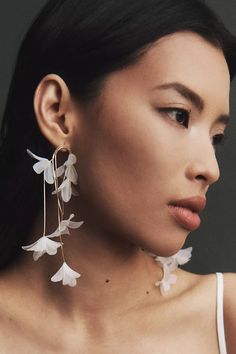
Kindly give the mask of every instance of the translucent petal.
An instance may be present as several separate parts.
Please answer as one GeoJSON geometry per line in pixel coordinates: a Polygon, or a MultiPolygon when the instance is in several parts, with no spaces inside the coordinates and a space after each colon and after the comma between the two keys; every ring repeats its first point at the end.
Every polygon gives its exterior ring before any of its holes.
{"type": "Polygon", "coordinates": [[[163,289],[165,292],[169,290],[170,288],[170,284],[167,282],[163,282],[162,287],[163,285],[163,289]]]}
{"type": "Polygon", "coordinates": [[[44,253],[45,255],[46,251],[42,252],[36,252],[36,250],[33,254],[33,258],[36,262],[44,253]]]}
{"type": "Polygon", "coordinates": [[[68,178],[67,180],[66,178],[65,182],[66,182],[64,187],[61,191],[62,198],[64,202],[68,202],[71,198],[71,184],[68,178]]]}
{"type": "Polygon", "coordinates": [[[71,269],[73,268],[71,268],[67,265],[68,264],[64,262],[64,268],[67,274],[68,274],[72,277],[80,277],[80,273],[79,273],[75,271],[71,269]]]}
{"type": "Polygon", "coordinates": [[[80,277],[80,274],[72,270],[66,263],[67,262],[63,262],[63,264],[56,274],[50,279],[55,282],[58,281],[62,280],[62,284],[65,285],[73,286],[73,288],[76,284],[76,278],[80,277]]]}
{"type": "Polygon", "coordinates": [[[42,173],[47,167],[48,165],[48,160],[44,161],[40,161],[34,164],[33,167],[34,171],[38,174],[42,173]]]}
{"type": "Polygon", "coordinates": [[[64,165],[60,166],[59,166],[56,171],[56,176],[59,177],[64,173],[65,167],[64,165]]]}
{"type": "Polygon", "coordinates": [[[54,183],[53,168],[51,162],[49,166],[48,164],[48,167],[45,169],[44,174],[44,178],[48,184],[52,184],[54,183]]]}
{"type": "Polygon", "coordinates": [[[72,279],[71,279],[68,285],[72,287],[75,287],[77,282],[75,278],[74,278],[72,279]]]}
{"type": "Polygon", "coordinates": [[[44,235],[43,237],[41,237],[35,245],[34,248],[34,250],[39,252],[46,251],[47,243],[47,239],[44,235]]]}
{"type": "Polygon", "coordinates": [[[181,249],[181,250],[177,252],[176,257],[178,264],[182,265],[183,264],[187,263],[189,260],[191,256],[192,249],[194,248],[191,247],[189,247],[185,249],[181,249]]]}
{"type": "Polygon", "coordinates": [[[57,247],[58,249],[61,245],[61,243],[59,242],[54,241],[50,240],[47,240],[53,242],[53,245],[52,243],[48,243],[47,246],[47,253],[50,255],[55,255],[57,252],[57,247]]]}
{"type": "Polygon", "coordinates": [[[60,281],[62,280],[63,270],[63,266],[54,274],[55,275],[51,277],[51,281],[56,282],[60,281]]]}
{"type": "Polygon", "coordinates": [[[69,223],[69,227],[74,229],[75,228],[79,228],[84,222],[85,221],[76,222],[70,221],[69,223]]]}
{"type": "Polygon", "coordinates": [[[68,179],[75,184],[77,184],[78,176],[76,169],[75,170],[74,166],[69,166],[66,170],[65,174],[68,179]]]}
{"type": "Polygon", "coordinates": [[[29,251],[36,251],[40,252],[44,250],[45,246],[44,248],[43,239],[44,241],[43,237],[39,238],[38,240],[31,244],[26,246],[22,246],[23,249],[29,251]]]}
{"type": "Polygon", "coordinates": [[[46,236],[50,238],[61,236],[60,235],[70,234],[69,230],[66,228],[65,230],[65,227],[62,231],[62,229],[59,231],[58,227],[57,230],[52,233],[52,234],[46,236]]]}
{"type": "Polygon", "coordinates": [[[58,188],[58,191],[61,191],[64,187],[65,189],[65,187],[68,182],[68,181],[69,180],[65,179],[58,188]]]}
{"type": "Polygon", "coordinates": [[[23,246],[22,245],[22,249],[27,250],[28,251],[33,250],[34,245],[39,241],[37,241],[29,245],[23,246]]]}
{"type": "Polygon", "coordinates": [[[167,296],[168,291],[167,290],[166,292],[164,288],[161,284],[160,289],[162,296],[165,296],[163,297],[167,296]]]}
{"type": "Polygon", "coordinates": [[[43,160],[46,158],[40,157],[38,156],[33,153],[28,149],[26,149],[27,153],[32,157],[39,160],[43,160]]]}
{"type": "Polygon", "coordinates": [[[61,232],[60,230],[61,234],[70,234],[70,232],[68,228],[69,227],[65,227],[61,228],[61,232]]]}
{"type": "MultiPolygon", "coordinates": [[[[58,188],[58,192],[59,192],[64,188],[65,182],[66,180],[61,183],[61,184],[58,188]]],[[[55,195],[57,193],[56,190],[56,189],[50,194],[55,195]]]]}
{"type": "Polygon", "coordinates": [[[177,277],[175,274],[171,274],[169,278],[169,283],[172,284],[176,283],[177,277]]]}
{"type": "Polygon", "coordinates": [[[71,276],[64,270],[63,278],[62,281],[63,285],[66,285],[70,283],[71,281],[71,276]]]}
{"type": "Polygon", "coordinates": [[[77,160],[76,155],[75,155],[72,153],[70,153],[66,162],[65,163],[66,167],[67,166],[75,164],[77,160]]]}
{"type": "Polygon", "coordinates": [[[52,233],[45,236],[49,238],[50,238],[59,236],[60,234],[58,230],[58,228],[52,233]]]}

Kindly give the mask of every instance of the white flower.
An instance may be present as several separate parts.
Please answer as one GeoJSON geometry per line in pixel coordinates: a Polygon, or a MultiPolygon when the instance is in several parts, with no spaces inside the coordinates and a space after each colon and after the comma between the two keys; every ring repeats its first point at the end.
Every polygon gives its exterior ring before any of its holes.
{"type": "Polygon", "coordinates": [[[171,271],[175,270],[178,266],[178,262],[177,261],[173,256],[167,257],[156,256],[155,261],[160,261],[164,267],[165,264],[170,270],[171,271]]]}
{"type": "Polygon", "coordinates": [[[44,253],[48,253],[50,255],[55,255],[57,252],[57,247],[58,249],[61,245],[61,243],[59,242],[53,241],[46,236],[43,236],[40,238],[35,242],[31,244],[26,246],[22,246],[22,250],[23,249],[27,251],[34,251],[33,256],[33,258],[35,261],[39,259],[44,253]]]}
{"type": "MultiPolygon", "coordinates": [[[[72,193],[71,182],[68,178],[66,179],[65,179],[59,187],[58,190],[58,192],[61,192],[61,196],[64,202],[68,202],[71,198],[72,193]]],[[[52,194],[55,194],[56,192],[57,191],[53,191],[52,194]]]]}
{"type": "Polygon", "coordinates": [[[190,247],[183,249],[179,250],[176,254],[172,256],[177,262],[180,265],[187,263],[190,259],[192,255],[191,253],[193,248],[194,247],[190,247]]]}
{"type": "Polygon", "coordinates": [[[51,277],[51,281],[56,282],[61,281],[62,279],[62,284],[64,285],[68,285],[72,287],[76,286],[77,280],[76,282],[76,278],[78,278],[81,276],[80,273],[76,272],[69,267],[65,261],[64,260],[63,264],[59,270],[51,277]]]}
{"type": "Polygon", "coordinates": [[[177,253],[172,256],[168,257],[164,257],[156,256],[154,260],[159,261],[164,265],[164,264],[168,266],[171,271],[175,270],[178,266],[178,265],[182,265],[186,263],[190,260],[191,257],[192,247],[187,247],[189,248],[179,250],[177,253]]]}
{"type": "MultiPolygon", "coordinates": [[[[53,184],[54,183],[53,168],[52,160],[49,160],[45,158],[37,156],[28,149],[27,150],[28,154],[32,157],[40,161],[36,162],[33,166],[34,171],[38,174],[41,174],[43,171],[44,173],[44,177],[45,181],[49,184],[53,184]]],[[[55,174],[58,176],[61,172],[60,168],[56,170],[55,174]]]]}
{"type": "Polygon", "coordinates": [[[152,257],[154,257],[154,260],[157,261],[161,262],[163,269],[164,274],[162,280],[155,283],[156,287],[160,285],[160,290],[163,296],[165,296],[169,290],[170,289],[170,285],[175,283],[177,278],[177,276],[173,274],[171,274],[171,271],[174,271],[178,266],[186,263],[190,260],[193,247],[187,247],[189,248],[179,250],[177,253],[172,256],[168,257],[165,257],[157,256],[154,254],[145,250],[146,253],[152,257]]]}
{"type": "Polygon", "coordinates": [[[77,159],[76,156],[72,153],[70,153],[68,157],[68,159],[64,164],[66,167],[65,175],[73,184],[77,184],[78,175],[76,170],[74,166],[72,166],[76,163],[77,159]]]}
{"type": "Polygon", "coordinates": [[[170,285],[176,283],[177,277],[175,274],[171,274],[169,267],[165,264],[163,264],[163,270],[164,274],[162,279],[161,280],[156,282],[155,285],[156,286],[160,286],[161,295],[166,296],[170,288],[170,285]]]}
{"type": "Polygon", "coordinates": [[[47,236],[50,237],[55,237],[64,234],[70,234],[69,228],[74,228],[72,229],[79,228],[84,222],[85,221],[76,222],[70,220],[75,216],[74,214],[70,214],[69,218],[61,221],[60,224],[60,231],[58,226],[57,230],[50,235],[47,236]]]}
{"type": "MultiPolygon", "coordinates": [[[[72,185],[73,182],[73,184],[77,184],[78,176],[77,172],[74,166],[73,166],[76,162],[77,158],[76,157],[73,153],[70,153],[67,160],[64,164],[57,169],[57,176],[61,176],[65,168],[65,177],[66,177],[58,188],[58,192],[61,192],[61,196],[64,202],[68,202],[71,198],[71,194],[72,195],[78,196],[79,194],[76,190],[72,185]]],[[[52,193],[52,194],[56,194],[56,190],[55,189],[52,193]]]]}
{"type": "MultiPolygon", "coordinates": [[[[79,194],[76,190],[71,183],[71,182],[68,178],[66,179],[65,179],[59,187],[58,190],[58,192],[61,192],[61,196],[64,202],[68,202],[71,198],[71,194],[72,195],[78,196],[79,194]]],[[[56,194],[56,190],[55,189],[52,193],[53,195],[56,194]]]]}

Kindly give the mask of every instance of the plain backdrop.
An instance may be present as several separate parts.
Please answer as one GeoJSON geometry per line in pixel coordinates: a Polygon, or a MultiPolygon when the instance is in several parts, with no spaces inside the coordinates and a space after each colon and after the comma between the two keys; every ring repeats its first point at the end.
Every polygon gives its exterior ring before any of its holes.
{"type": "MultiPolygon", "coordinates": [[[[207,195],[207,204],[206,208],[202,214],[202,222],[200,228],[189,234],[183,247],[193,246],[192,256],[191,260],[181,268],[188,270],[195,273],[204,274],[218,271],[223,272],[236,272],[236,159],[236,78],[231,87],[231,121],[229,126],[226,130],[227,139],[224,145],[217,154],[220,167],[221,176],[219,180],[209,188],[207,195]]],[[[0,123],[15,62],[18,50],[23,37],[34,17],[47,0],[0,0],[0,113],[0,123]]],[[[207,0],[206,2],[219,16],[230,30],[236,35],[236,8],[235,0],[207,0]]]]}

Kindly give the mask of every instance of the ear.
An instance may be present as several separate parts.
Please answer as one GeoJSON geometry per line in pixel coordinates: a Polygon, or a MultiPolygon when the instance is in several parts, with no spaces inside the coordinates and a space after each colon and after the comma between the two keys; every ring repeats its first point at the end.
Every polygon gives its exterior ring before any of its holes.
{"type": "Polygon", "coordinates": [[[73,137],[72,134],[77,129],[78,122],[78,118],[76,114],[69,90],[66,84],[62,78],[55,74],[47,74],[38,85],[34,95],[34,108],[37,122],[42,133],[49,142],[56,147],[63,145],[71,146],[70,141],[73,137]]]}

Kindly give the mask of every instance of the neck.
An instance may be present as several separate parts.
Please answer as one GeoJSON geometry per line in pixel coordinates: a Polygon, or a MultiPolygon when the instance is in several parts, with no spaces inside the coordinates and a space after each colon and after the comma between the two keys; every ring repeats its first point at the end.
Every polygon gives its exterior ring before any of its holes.
{"type": "MultiPolygon", "coordinates": [[[[50,279],[58,270],[63,263],[62,254],[59,247],[57,254],[53,256],[45,254],[37,261],[33,261],[32,252],[28,252],[23,257],[15,278],[19,281],[19,288],[26,288],[28,296],[31,297],[33,292],[39,295],[40,300],[64,314],[72,314],[81,318],[81,315],[101,313],[108,316],[118,314],[153,300],[157,301],[162,299],[159,288],[154,285],[156,281],[161,280],[163,276],[162,266],[139,247],[128,240],[121,238],[114,238],[110,235],[105,235],[85,222],[79,229],[70,229],[70,235],[62,235],[66,263],[74,270],[82,275],[77,280],[76,287],[63,286],[61,281],[54,284],[50,279]]],[[[43,217],[41,213],[37,218],[32,235],[32,242],[39,238],[42,233],[41,229],[43,217]]],[[[53,232],[55,228],[56,215],[53,211],[47,221],[47,228],[53,232]]],[[[59,241],[58,236],[54,240],[59,241]]],[[[75,217],[76,221],[80,220],[75,217]]]]}

